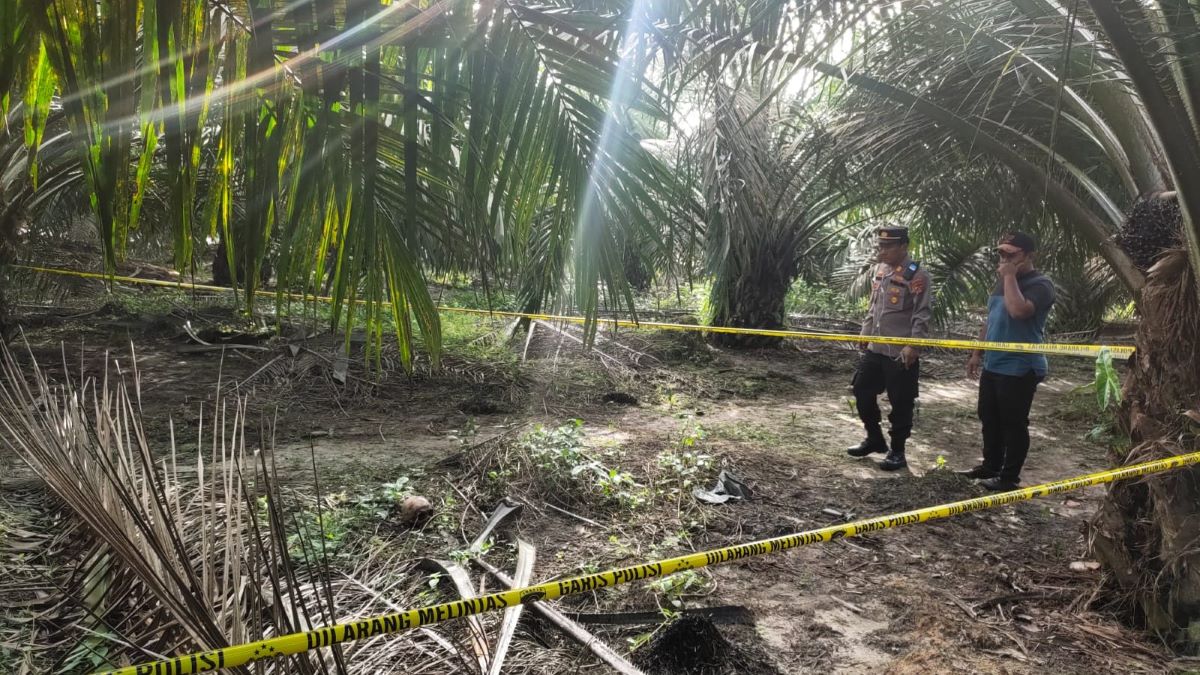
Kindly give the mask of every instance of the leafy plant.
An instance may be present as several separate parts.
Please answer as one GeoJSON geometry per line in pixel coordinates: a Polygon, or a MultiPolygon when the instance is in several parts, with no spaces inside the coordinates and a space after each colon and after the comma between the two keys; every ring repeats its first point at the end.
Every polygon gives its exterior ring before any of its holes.
{"type": "Polygon", "coordinates": [[[693,420],[686,420],[682,425],[680,437],[678,443],[680,447],[687,448],[691,448],[695,446],[706,437],[706,431],[700,423],[693,420]]]}
{"type": "Polygon", "coordinates": [[[462,564],[474,558],[481,557],[494,548],[494,540],[488,539],[479,546],[478,550],[466,549],[457,549],[449,552],[448,556],[455,562],[462,564]]]}
{"type": "Polygon", "coordinates": [[[1096,358],[1094,380],[1089,383],[1073,390],[1068,400],[1067,407],[1062,414],[1068,418],[1081,419],[1095,419],[1095,424],[1086,435],[1087,439],[1094,441],[1117,441],[1113,436],[1117,408],[1121,400],[1119,376],[1114,366],[1111,353],[1103,348],[1096,358]]]}
{"type": "Polygon", "coordinates": [[[1104,347],[1098,354],[1095,365],[1095,375],[1093,384],[1099,409],[1103,412],[1108,412],[1121,401],[1121,391],[1119,377],[1114,367],[1111,351],[1104,347]]]}
{"type": "Polygon", "coordinates": [[[705,578],[695,571],[696,570],[685,570],[651,581],[649,585],[650,589],[660,596],[672,607],[679,609],[683,607],[683,600],[686,595],[692,594],[702,591],[707,585],[705,578]]]}
{"type": "Polygon", "coordinates": [[[713,458],[707,454],[685,450],[671,450],[659,454],[657,460],[659,467],[665,471],[668,480],[676,484],[681,489],[686,490],[706,478],[713,466],[713,458]]]}
{"type": "Polygon", "coordinates": [[[655,631],[648,631],[626,639],[630,651],[634,651],[646,644],[652,639],[655,634],[655,631]]]}
{"type": "Polygon", "coordinates": [[[305,509],[295,515],[296,529],[287,536],[287,552],[294,562],[301,564],[306,560],[319,563],[322,559],[334,560],[345,556],[354,529],[352,523],[356,516],[350,509],[340,508],[322,508],[321,511],[305,509]]]}
{"type": "Polygon", "coordinates": [[[542,479],[552,482],[560,480],[599,497],[604,501],[631,508],[641,506],[645,500],[645,490],[629,473],[613,467],[608,467],[588,455],[583,440],[583,420],[572,419],[566,424],[551,429],[540,425],[519,439],[518,445],[534,463],[534,469],[542,479]]]}
{"type": "Polygon", "coordinates": [[[679,394],[675,392],[670,392],[662,395],[662,403],[670,413],[672,412],[681,405],[681,398],[679,394]]]}

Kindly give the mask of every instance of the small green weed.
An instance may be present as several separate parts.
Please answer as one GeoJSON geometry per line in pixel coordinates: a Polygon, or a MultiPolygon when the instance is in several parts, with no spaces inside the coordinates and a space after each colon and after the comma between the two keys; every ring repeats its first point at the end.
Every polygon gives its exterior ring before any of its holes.
{"type": "Polygon", "coordinates": [[[721,437],[733,440],[756,443],[764,445],[774,446],[782,444],[782,435],[772,428],[746,421],[739,421],[720,428],[717,432],[721,437]]]}
{"type": "MultiPolygon", "coordinates": [[[[328,496],[320,507],[304,506],[283,515],[285,528],[288,532],[287,541],[288,554],[298,566],[306,561],[319,564],[323,558],[333,562],[347,560],[354,555],[351,545],[361,542],[369,543],[369,537],[359,537],[360,533],[368,533],[374,530],[365,526],[375,522],[388,520],[397,512],[405,498],[412,494],[413,479],[407,476],[400,476],[395,480],[359,494],[335,493],[328,496]]],[[[264,526],[270,521],[266,496],[257,499],[257,517],[264,526]]]]}
{"type": "Polygon", "coordinates": [[[665,406],[668,411],[672,412],[681,405],[680,395],[674,392],[670,392],[662,395],[662,405],[665,406]]]}
{"type": "Polygon", "coordinates": [[[448,555],[452,561],[462,564],[466,563],[472,559],[481,557],[488,553],[494,546],[494,541],[489,539],[480,545],[479,551],[474,551],[470,549],[460,549],[451,551],[448,555]]]}
{"type": "Polygon", "coordinates": [[[348,536],[354,529],[351,522],[356,516],[347,508],[324,508],[319,511],[304,509],[295,515],[296,530],[287,536],[287,550],[294,563],[301,565],[306,561],[318,564],[324,559],[335,560],[345,556],[348,536]]]}
{"type": "Polygon", "coordinates": [[[645,632],[632,637],[627,638],[627,643],[631,652],[636,650],[646,644],[655,635],[655,631],[645,632]]]}
{"type": "Polygon", "coordinates": [[[707,586],[707,580],[694,570],[685,570],[651,581],[649,585],[650,589],[662,598],[670,606],[680,610],[683,606],[683,600],[685,596],[702,592],[707,586]]]}
{"type": "Polygon", "coordinates": [[[634,509],[644,504],[646,490],[636,482],[631,474],[612,467],[608,467],[588,455],[583,440],[583,420],[573,419],[566,424],[553,428],[547,428],[540,425],[532,431],[519,439],[518,445],[533,462],[535,471],[544,480],[567,483],[598,497],[603,501],[634,509]]]}
{"type": "Polygon", "coordinates": [[[700,423],[693,420],[687,420],[681,425],[680,436],[678,443],[680,447],[686,448],[690,448],[694,447],[706,438],[706,432],[704,428],[700,423]]]}
{"type": "Polygon", "coordinates": [[[411,479],[406,476],[402,476],[390,483],[383,484],[381,488],[381,495],[384,500],[393,503],[399,503],[410,494],[409,484],[411,483],[411,479]]]}
{"type": "Polygon", "coordinates": [[[1058,414],[1065,419],[1094,420],[1094,426],[1084,435],[1088,441],[1118,443],[1122,441],[1115,432],[1116,424],[1116,412],[1121,400],[1119,376],[1113,364],[1111,352],[1103,348],[1096,359],[1094,380],[1070,392],[1066,400],[1066,405],[1058,414]]]}
{"type": "Polygon", "coordinates": [[[659,454],[657,460],[658,465],[663,471],[665,475],[664,481],[672,484],[679,489],[688,490],[699,482],[707,479],[714,464],[712,457],[706,454],[689,450],[670,450],[659,454]]]}

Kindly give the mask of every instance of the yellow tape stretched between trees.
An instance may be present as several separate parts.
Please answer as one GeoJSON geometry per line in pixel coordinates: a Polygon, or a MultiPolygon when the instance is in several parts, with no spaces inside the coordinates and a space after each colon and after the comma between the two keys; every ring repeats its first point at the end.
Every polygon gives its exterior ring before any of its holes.
{"type": "MultiPolygon", "coordinates": [[[[953,349],[998,351],[1066,356],[1097,357],[1102,350],[1108,350],[1114,358],[1127,359],[1133,354],[1135,347],[1123,345],[1098,345],[1055,343],[1023,343],[952,339],[868,336],[801,331],[744,328],[596,318],[596,324],[617,327],[763,336],[781,338],[853,343],[863,342],[865,337],[874,344],[905,345],[953,349]]],[[[121,276],[54,268],[15,265],[11,267],[47,274],[59,275],[139,285],[145,285],[183,290],[221,292],[237,292],[228,287],[121,276]]],[[[438,311],[581,324],[586,323],[586,317],[549,314],[463,308],[438,306],[438,311]]],[[[332,303],[333,298],[303,294],[256,291],[257,295],[268,297],[282,297],[299,301],[332,303]]]]}
{"type": "Polygon", "coordinates": [[[257,660],[304,652],[350,641],[397,632],[465,616],[503,609],[521,603],[547,600],[646,579],[665,576],[680,571],[710,566],[872,532],[939,519],[1077,489],[1179,468],[1200,463],[1200,451],[997,494],[783,536],[557,581],[325,627],[309,631],[124,668],[101,675],[180,675],[237,667],[257,660]]]}

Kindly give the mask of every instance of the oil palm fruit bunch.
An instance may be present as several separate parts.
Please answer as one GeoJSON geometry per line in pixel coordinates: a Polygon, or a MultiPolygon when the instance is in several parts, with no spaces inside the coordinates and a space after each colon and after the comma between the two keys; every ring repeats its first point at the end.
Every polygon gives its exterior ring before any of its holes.
{"type": "Polygon", "coordinates": [[[1150,268],[1164,250],[1181,246],[1181,211],[1174,192],[1158,192],[1139,197],[1132,207],[1115,239],[1117,244],[1127,253],[1136,265],[1144,271],[1150,268]]]}

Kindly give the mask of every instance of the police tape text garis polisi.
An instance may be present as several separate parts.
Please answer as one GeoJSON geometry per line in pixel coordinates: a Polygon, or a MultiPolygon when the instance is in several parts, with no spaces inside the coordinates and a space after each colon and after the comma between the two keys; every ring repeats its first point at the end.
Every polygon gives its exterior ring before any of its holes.
{"type": "Polygon", "coordinates": [[[123,668],[104,675],[180,675],[236,667],[258,660],[327,647],[338,643],[391,633],[474,614],[502,609],[520,603],[548,600],[601,588],[670,574],[682,570],[720,564],[836,539],[944,518],[1072,490],[1200,464],[1200,451],[1002,493],[858,521],[624,568],[407,611],[221,649],[123,668]]]}

